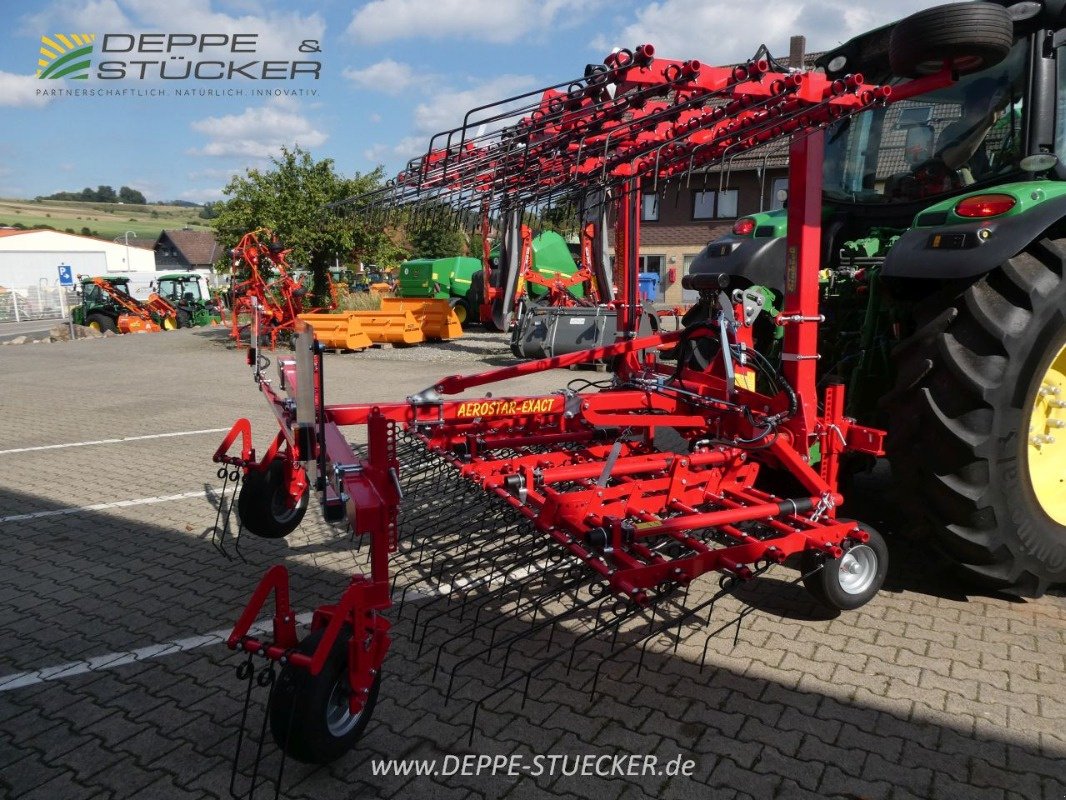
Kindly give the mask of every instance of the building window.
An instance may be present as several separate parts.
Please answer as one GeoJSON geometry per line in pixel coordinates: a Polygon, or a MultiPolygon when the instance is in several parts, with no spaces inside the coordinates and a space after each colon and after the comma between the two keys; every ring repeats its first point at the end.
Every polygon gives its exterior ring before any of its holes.
{"type": "Polygon", "coordinates": [[[714,218],[714,210],[716,191],[699,191],[694,193],[693,218],[695,220],[714,218]]]}
{"type": "Polygon", "coordinates": [[[659,221],[659,199],[657,194],[644,194],[642,198],[641,221],[659,221]]]}
{"type": "Polygon", "coordinates": [[[719,192],[717,208],[717,218],[736,218],[738,215],[738,191],[735,189],[726,189],[719,192]]]}
{"type": "Polygon", "coordinates": [[[738,193],[737,189],[724,189],[720,191],[698,191],[693,194],[693,220],[724,218],[733,218],[737,217],[738,193]]]}

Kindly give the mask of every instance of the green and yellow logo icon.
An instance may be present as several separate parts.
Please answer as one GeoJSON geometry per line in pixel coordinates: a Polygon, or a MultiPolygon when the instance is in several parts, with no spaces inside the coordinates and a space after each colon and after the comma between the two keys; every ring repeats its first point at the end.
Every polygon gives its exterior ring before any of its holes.
{"type": "Polygon", "coordinates": [[[41,79],[51,79],[66,78],[79,80],[88,79],[91,63],[90,59],[96,34],[54,34],[42,36],[38,64],[37,77],[41,79]]]}

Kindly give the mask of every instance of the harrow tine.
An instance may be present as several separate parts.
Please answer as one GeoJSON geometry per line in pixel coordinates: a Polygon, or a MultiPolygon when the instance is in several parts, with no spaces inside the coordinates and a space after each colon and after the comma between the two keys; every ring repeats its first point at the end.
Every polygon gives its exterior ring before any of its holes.
{"type": "Polygon", "coordinates": [[[238,467],[231,469],[224,465],[218,469],[217,476],[224,481],[220,492],[216,518],[212,531],[212,544],[216,550],[228,560],[233,560],[225,548],[225,540],[230,528],[230,521],[241,478],[241,473],[238,467]],[[230,483],[234,485],[227,503],[227,490],[230,483]]]}
{"type": "Polygon", "coordinates": [[[274,778],[263,777],[261,782],[260,777],[269,713],[264,712],[258,738],[255,742],[255,750],[252,762],[252,771],[246,792],[238,792],[237,779],[240,769],[240,760],[243,751],[250,704],[253,687],[268,688],[266,708],[270,708],[276,684],[275,662],[271,661],[257,673],[253,664],[253,657],[250,653],[247,658],[237,669],[237,678],[246,681],[245,696],[233,759],[231,765],[229,792],[232,798],[253,800],[260,786],[273,784],[274,789],[273,796],[274,800],[279,800],[286,761],[285,748],[281,750],[277,772],[274,778]]]}

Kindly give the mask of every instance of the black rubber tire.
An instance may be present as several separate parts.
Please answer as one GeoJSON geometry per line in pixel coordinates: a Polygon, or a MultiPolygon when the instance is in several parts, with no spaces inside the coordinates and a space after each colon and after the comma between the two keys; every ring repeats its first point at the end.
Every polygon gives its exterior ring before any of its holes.
{"type": "Polygon", "coordinates": [[[989,68],[999,63],[1006,57],[1013,43],[1013,24],[1005,7],[988,2],[965,2],[938,6],[917,12],[898,22],[892,31],[889,46],[889,60],[893,74],[905,77],[916,77],[937,72],[942,68],[944,59],[953,59],[953,69],[960,74],[967,74],[989,68]]]}
{"type": "Polygon", "coordinates": [[[179,329],[183,329],[193,327],[192,316],[190,312],[184,309],[179,308],[177,312],[177,321],[179,329]]]}
{"type": "Polygon", "coordinates": [[[449,303],[450,307],[454,310],[462,327],[465,328],[471,324],[475,319],[471,310],[469,302],[464,298],[450,298],[449,303]]]}
{"type": "Polygon", "coordinates": [[[86,326],[91,327],[94,322],[98,325],[101,332],[117,332],[117,327],[116,320],[108,315],[98,313],[89,315],[86,320],[86,326]]]}
{"type": "MultiPolygon", "coordinates": [[[[380,674],[375,678],[363,709],[349,729],[339,735],[330,729],[327,714],[331,707],[331,699],[338,699],[334,692],[339,686],[342,693],[347,685],[347,635],[342,629],[321,672],[315,677],[306,670],[287,665],[281,670],[272,694],[268,711],[272,736],[279,747],[290,757],[303,763],[322,764],[332,762],[351,750],[368,725],[374,710],[380,682],[380,674]]],[[[297,647],[298,652],[308,655],[313,653],[322,637],[325,628],[310,633],[297,647]]]]}
{"type": "Polygon", "coordinates": [[[1040,238],[996,269],[964,288],[946,287],[916,307],[917,331],[895,349],[896,386],[882,401],[889,423],[886,447],[902,503],[930,526],[944,553],[960,565],[963,574],[985,588],[1004,590],[1023,596],[1041,596],[1050,586],[1066,583],[1066,526],[1057,523],[1043,510],[1032,489],[1028,467],[1028,423],[1039,379],[1044,375],[1055,352],[1066,342],[1066,239],[1040,238]]]}
{"type": "Polygon", "coordinates": [[[877,594],[884,582],[887,573],[889,557],[887,545],[879,532],[864,523],[855,523],[870,536],[867,543],[853,545],[840,559],[827,559],[822,562],[819,556],[807,553],[802,561],[803,584],[814,599],[831,609],[840,610],[854,610],[866,604],[877,594]],[[853,564],[865,566],[867,577],[849,590],[841,583],[841,576],[847,566],[853,564]],[[821,562],[823,568],[813,572],[821,562]]]}
{"type": "Polygon", "coordinates": [[[480,321],[480,307],[484,303],[486,294],[484,283],[484,270],[479,270],[472,275],[470,288],[466,296],[467,301],[472,311],[474,321],[480,321]]]}
{"type": "Polygon", "coordinates": [[[286,508],[283,483],[284,461],[278,457],[264,472],[249,470],[244,477],[238,497],[237,510],[244,528],[255,535],[269,539],[283,538],[296,529],[301,522],[307,509],[309,500],[309,488],[306,487],[299,504],[293,509],[286,508]]]}

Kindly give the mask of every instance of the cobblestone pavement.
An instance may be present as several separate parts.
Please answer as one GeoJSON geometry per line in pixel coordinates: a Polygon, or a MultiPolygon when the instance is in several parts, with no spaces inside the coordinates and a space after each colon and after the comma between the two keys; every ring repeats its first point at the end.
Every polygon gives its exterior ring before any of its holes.
{"type": "MultiPolygon", "coordinates": [[[[859,611],[833,616],[811,603],[783,569],[719,602],[709,628],[693,623],[608,660],[610,642],[584,639],[580,620],[517,640],[502,670],[503,651],[482,655],[492,635],[502,642],[530,628],[529,607],[510,597],[485,606],[476,626],[412,551],[397,557],[398,589],[410,588],[404,607],[392,615],[395,634],[374,716],[357,750],[326,768],[287,763],[282,796],[298,798],[697,797],[724,798],[1063,798],[1066,793],[1066,602],[1061,595],[1028,602],[967,594],[951,581],[946,565],[896,534],[889,484],[876,472],[861,488],[865,518],[888,532],[894,563],[884,592],[859,611]],[[679,756],[693,761],[692,775],[583,776],[579,775],[381,776],[372,771],[375,759],[461,756],[522,756],[528,766],[535,755],[656,756],[662,766],[679,756]],[[547,656],[554,657],[528,684],[490,694],[547,656]],[[749,607],[734,645],[735,627],[709,638],[707,633],[749,607]],[[448,673],[463,658],[451,702],[445,702],[448,673]],[[486,697],[470,741],[473,701],[486,697]],[[590,685],[598,670],[598,692],[590,702],[590,685]]],[[[310,511],[300,531],[281,542],[244,538],[241,559],[226,560],[210,544],[218,484],[210,457],[222,433],[239,416],[250,416],[261,443],[272,433],[273,420],[249,379],[242,359],[208,330],[2,348],[0,399],[0,798],[228,798],[231,758],[244,696],[235,656],[209,634],[228,630],[264,568],[281,561],[292,570],[294,601],[302,611],[336,598],[366,554],[310,511]]],[[[489,344],[442,362],[390,359],[388,352],[327,356],[328,390],[333,401],[399,398],[447,371],[473,371],[505,358],[489,344]]],[[[524,381],[515,391],[556,388],[574,375],[565,372],[524,381]]],[[[710,575],[693,590],[690,605],[717,588],[710,575]]],[[[256,725],[262,714],[261,690],[250,707],[256,725]]],[[[456,554],[455,538],[443,543],[441,559],[456,554]]],[[[263,771],[277,766],[271,751],[263,771]]]]}

